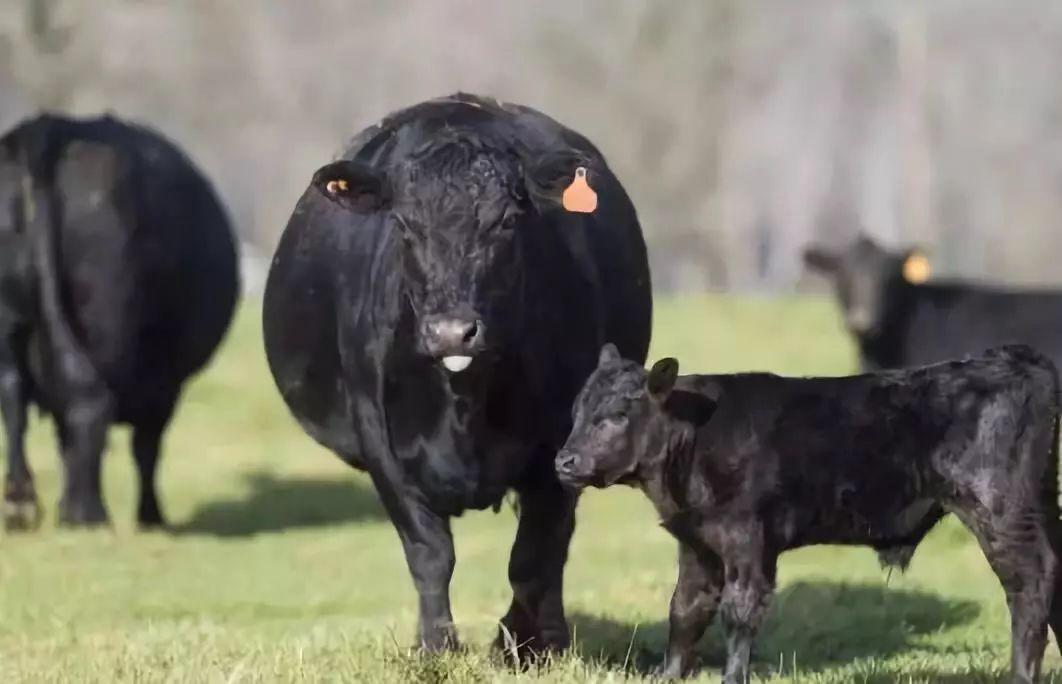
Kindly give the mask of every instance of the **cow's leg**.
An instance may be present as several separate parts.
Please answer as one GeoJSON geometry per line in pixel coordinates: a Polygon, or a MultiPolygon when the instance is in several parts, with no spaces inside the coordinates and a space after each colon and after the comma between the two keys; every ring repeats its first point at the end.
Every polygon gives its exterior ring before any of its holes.
{"type": "Polygon", "coordinates": [[[702,556],[686,544],[680,544],[678,580],[670,603],[668,644],[665,660],[659,671],[660,676],[666,678],[680,678],[690,673],[694,665],[695,648],[713,617],[719,603],[723,582],[722,563],[716,556],[702,556]]]}
{"type": "Polygon", "coordinates": [[[61,443],[65,474],[59,509],[60,522],[65,525],[86,526],[107,524],[108,518],[102,499],[101,482],[102,457],[106,439],[106,433],[110,420],[110,401],[105,391],[95,390],[88,392],[78,392],[56,418],[61,443]]]}
{"type": "Polygon", "coordinates": [[[10,530],[36,528],[40,523],[41,511],[36,494],[32,476],[26,457],[24,444],[26,424],[27,400],[20,371],[14,360],[0,350],[0,412],[3,418],[7,449],[7,473],[4,491],[4,506],[3,511],[5,527],[10,530]]]}
{"type": "Polygon", "coordinates": [[[1038,681],[1047,640],[1047,627],[1058,569],[1058,560],[1048,540],[1041,513],[1034,510],[1007,511],[1005,520],[993,515],[988,508],[980,507],[974,511],[965,511],[959,516],[974,533],[990,565],[1004,588],[1011,616],[1012,636],[1012,682],[1026,684],[1038,681]]]}
{"type": "Polygon", "coordinates": [[[536,476],[532,476],[519,489],[519,519],[517,532],[510,556],[509,577],[514,594],[509,610],[502,620],[495,646],[511,655],[515,649],[518,657],[522,658],[565,649],[570,645],[570,634],[563,607],[563,573],[571,537],[574,531],[577,494],[562,487],[551,472],[543,470],[536,476]]]}
{"type": "Polygon", "coordinates": [[[749,669],[752,649],[756,634],[765,616],[774,585],[776,557],[754,551],[760,546],[750,540],[749,549],[733,556],[724,558],[725,568],[725,579],[720,608],[727,648],[727,661],[723,684],[747,684],[750,680],[749,669]]]}
{"type": "Polygon", "coordinates": [[[137,519],[140,526],[146,528],[165,526],[165,522],[158,503],[155,477],[161,448],[161,440],[172,413],[173,401],[168,406],[153,413],[148,417],[137,422],[134,426],[132,438],[132,451],[138,469],[140,488],[140,492],[137,519]]]}
{"type": "Polygon", "coordinates": [[[455,556],[449,517],[438,514],[428,508],[418,492],[389,479],[380,471],[370,471],[376,489],[399,535],[418,596],[418,644],[423,650],[431,652],[457,648],[459,644],[450,606],[449,587],[455,565],[455,556]]]}

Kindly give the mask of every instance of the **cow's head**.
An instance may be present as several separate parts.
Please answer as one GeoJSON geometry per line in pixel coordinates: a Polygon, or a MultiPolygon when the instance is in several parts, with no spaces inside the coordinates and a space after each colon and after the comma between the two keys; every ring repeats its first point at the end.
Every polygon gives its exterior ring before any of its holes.
{"type": "Polygon", "coordinates": [[[670,357],[657,362],[648,373],[639,364],[623,359],[614,345],[606,344],[601,351],[597,367],[587,380],[573,407],[573,429],[554,463],[559,477],[566,485],[578,487],[587,486],[605,487],[633,476],[640,466],[646,466],[662,455],[668,428],[664,407],[678,376],[678,362],[670,357]]]}
{"type": "Polygon", "coordinates": [[[906,288],[924,283],[929,278],[929,261],[923,252],[917,249],[910,249],[900,252],[891,252],[881,247],[868,237],[861,235],[843,251],[836,252],[815,246],[806,249],[803,256],[807,266],[831,277],[841,304],[846,324],[850,331],[857,336],[873,336],[881,332],[889,314],[890,307],[903,293],[906,288]]]}
{"type": "Polygon", "coordinates": [[[521,236],[543,228],[543,215],[560,210],[559,196],[579,168],[591,164],[586,156],[575,151],[535,159],[467,137],[455,137],[430,144],[384,174],[357,161],[344,160],[327,165],[316,173],[313,184],[328,198],[353,214],[379,213],[402,238],[405,289],[416,318],[416,350],[441,361],[450,372],[461,372],[483,353],[518,343],[513,326],[523,279],[521,236]]]}

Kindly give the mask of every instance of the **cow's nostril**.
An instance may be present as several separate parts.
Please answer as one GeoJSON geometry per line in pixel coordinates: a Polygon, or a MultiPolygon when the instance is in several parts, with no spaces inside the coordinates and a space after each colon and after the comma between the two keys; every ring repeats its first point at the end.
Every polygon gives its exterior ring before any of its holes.
{"type": "Polygon", "coordinates": [[[478,321],[473,321],[468,327],[462,339],[463,343],[468,344],[472,342],[478,335],[480,326],[478,321]]]}

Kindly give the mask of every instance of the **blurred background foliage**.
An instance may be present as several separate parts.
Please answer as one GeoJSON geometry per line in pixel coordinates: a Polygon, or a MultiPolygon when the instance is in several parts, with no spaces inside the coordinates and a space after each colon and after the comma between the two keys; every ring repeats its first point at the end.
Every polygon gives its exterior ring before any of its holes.
{"type": "Polygon", "coordinates": [[[249,284],[253,289],[291,210],[313,170],[331,158],[352,134],[396,108],[461,89],[536,106],[589,136],[600,146],[636,200],[650,244],[656,285],[661,292],[713,289],[781,291],[805,284],[799,249],[813,239],[839,244],[861,229],[892,245],[918,243],[931,248],[937,273],[1020,283],[1062,283],[1054,268],[1062,237],[1057,225],[1062,205],[1062,98],[1062,3],[1046,0],[891,0],[713,0],[667,4],[648,0],[539,0],[525,3],[338,0],[219,2],[212,0],[1,0],[0,5],[0,121],[6,127],[38,106],[87,115],[109,110],[153,125],[182,144],[207,171],[225,196],[246,247],[249,284]]]}

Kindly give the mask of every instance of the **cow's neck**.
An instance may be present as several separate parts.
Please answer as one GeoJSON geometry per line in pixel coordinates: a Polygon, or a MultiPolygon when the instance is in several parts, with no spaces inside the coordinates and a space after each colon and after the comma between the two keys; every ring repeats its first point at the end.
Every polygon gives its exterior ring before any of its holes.
{"type": "Polygon", "coordinates": [[[892,286],[892,290],[886,298],[889,303],[884,313],[883,321],[875,335],[864,334],[857,337],[862,367],[865,371],[902,367],[905,363],[905,342],[918,295],[922,287],[902,282],[892,286]]]}

